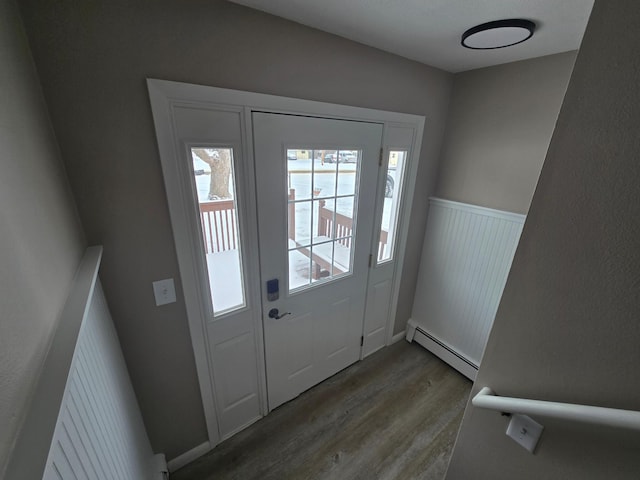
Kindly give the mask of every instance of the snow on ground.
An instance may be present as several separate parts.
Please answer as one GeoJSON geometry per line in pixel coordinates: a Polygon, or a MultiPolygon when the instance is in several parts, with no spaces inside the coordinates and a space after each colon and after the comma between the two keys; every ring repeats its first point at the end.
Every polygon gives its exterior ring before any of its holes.
{"type": "MultiPolygon", "coordinates": [[[[210,253],[206,255],[209,279],[214,310],[215,314],[235,309],[243,306],[245,302],[242,287],[241,267],[238,250],[229,250],[217,253],[210,253]],[[225,275],[218,275],[222,271],[225,275]]],[[[289,257],[289,288],[293,289],[310,284],[311,263],[309,257],[297,251],[291,251],[289,257]]]]}
{"type": "Polygon", "coordinates": [[[207,254],[207,263],[214,310],[215,314],[244,305],[244,297],[242,289],[242,281],[240,261],[238,253],[238,250],[229,250],[221,252],[207,254]],[[216,274],[224,271],[224,275],[216,274]]]}
{"type": "MultiPolygon", "coordinates": [[[[318,234],[316,217],[318,206],[318,200],[336,195],[354,195],[356,187],[356,164],[347,163],[331,164],[322,162],[318,159],[314,160],[301,160],[288,160],[288,187],[296,190],[296,200],[315,198],[314,202],[301,202],[296,205],[296,239],[307,239],[318,234]],[[312,220],[311,209],[312,203],[315,213],[312,220]]],[[[236,249],[223,252],[206,254],[215,314],[244,305],[240,260],[236,249]],[[222,276],[214,273],[225,272],[222,276]]],[[[289,251],[289,280],[291,289],[310,284],[311,263],[309,258],[298,251],[289,251]]],[[[199,203],[208,201],[210,178],[210,169],[205,163],[194,157],[194,170],[204,172],[194,176],[199,203]]],[[[325,200],[328,207],[346,216],[353,217],[354,197],[325,200]]],[[[384,198],[385,203],[382,222],[383,228],[388,229],[391,210],[391,198],[384,198]]]]}

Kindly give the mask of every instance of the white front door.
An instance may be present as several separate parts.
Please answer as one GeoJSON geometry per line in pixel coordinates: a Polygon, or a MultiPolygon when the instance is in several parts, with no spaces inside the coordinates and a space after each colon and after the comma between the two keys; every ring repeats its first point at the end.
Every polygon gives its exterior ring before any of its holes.
{"type": "Polygon", "coordinates": [[[254,112],[252,116],[258,213],[258,224],[268,401],[271,410],[360,359],[370,254],[378,252],[378,245],[372,245],[376,194],[383,129],[383,124],[269,113],[254,112]]]}
{"type": "Polygon", "coordinates": [[[211,447],[239,431],[284,402],[398,337],[393,330],[411,204],[399,196],[413,197],[424,117],[159,80],[148,80],[148,84],[180,272],[182,287],[211,447]],[[279,299],[270,300],[266,290],[267,280],[279,279],[279,299]],[[288,314],[278,319],[267,316],[272,308],[288,314]],[[265,114],[284,111],[303,115],[265,114]],[[352,120],[329,120],[338,117],[352,120]]]}

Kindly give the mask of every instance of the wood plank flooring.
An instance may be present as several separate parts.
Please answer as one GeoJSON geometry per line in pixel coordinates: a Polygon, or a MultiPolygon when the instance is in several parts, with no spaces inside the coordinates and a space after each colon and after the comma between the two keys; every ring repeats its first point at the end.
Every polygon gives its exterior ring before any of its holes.
{"type": "Polygon", "coordinates": [[[171,474],[171,480],[334,480],[386,480],[443,479],[472,383],[418,345],[401,341],[370,356],[278,408],[257,423],[219,445],[205,456],[171,474]]]}

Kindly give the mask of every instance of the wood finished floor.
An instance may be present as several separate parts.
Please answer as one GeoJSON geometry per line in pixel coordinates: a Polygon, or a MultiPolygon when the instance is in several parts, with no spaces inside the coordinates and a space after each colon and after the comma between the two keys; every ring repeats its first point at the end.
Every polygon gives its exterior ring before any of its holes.
{"type": "Polygon", "coordinates": [[[402,341],[380,351],[357,363],[277,409],[250,427],[219,445],[205,456],[171,474],[171,480],[298,480],[353,479],[382,480],[443,479],[472,383],[418,345],[402,341]]]}

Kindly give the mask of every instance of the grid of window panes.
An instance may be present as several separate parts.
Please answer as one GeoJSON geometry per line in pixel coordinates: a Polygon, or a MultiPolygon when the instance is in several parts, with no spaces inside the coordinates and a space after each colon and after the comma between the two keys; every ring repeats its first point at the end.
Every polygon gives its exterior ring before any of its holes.
{"type": "Polygon", "coordinates": [[[384,201],[382,216],[381,228],[379,236],[377,261],[378,265],[392,260],[394,255],[397,232],[397,227],[401,201],[402,185],[407,154],[407,150],[391,150],[389,153],[385,178],[384,201]]]}
{"type": "Polygon", "coordinates": [[[288,243],[289,291],[309,286],[318,281],[325,281],[350,273],[353,266],[353,242],[356,226],[356,207],[358,171],[360,166],[361,151],[349,149],[287,149],[288,203],[288,243]]]}
{"type": "Polygon", "coordinates": [[[203,243],[214,313],[215,316],[245,307],[245,297],[242,264],[242,258],[237,203],[235,193],[235,184],[233,148],[200,148],[192,147],[191,152],[196,192],[203,238],[203,243]]]}

